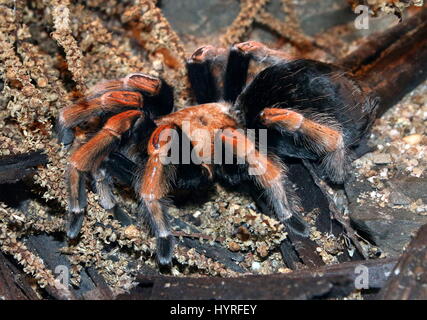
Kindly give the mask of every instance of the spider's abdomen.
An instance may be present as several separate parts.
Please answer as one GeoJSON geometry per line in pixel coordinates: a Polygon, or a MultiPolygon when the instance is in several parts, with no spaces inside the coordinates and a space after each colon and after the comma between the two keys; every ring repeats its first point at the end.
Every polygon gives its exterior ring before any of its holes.
{"type": "Polygon", "coordinates": [[[345,145],[349,146],[356,144],[365,133],[372,120],[372,116],[375,106],[356,82],[347,74],[335,66],[317,61],[301,59],[289,62],[279,63],[268,67],[259,73],[238,98],[236,107],[244,112],[248,127],[258,127],[258,117],[263,108],[279,108],[296,110],[308,117],[315,117],[319,116],[337,123],[343,129],[345,145]]]}

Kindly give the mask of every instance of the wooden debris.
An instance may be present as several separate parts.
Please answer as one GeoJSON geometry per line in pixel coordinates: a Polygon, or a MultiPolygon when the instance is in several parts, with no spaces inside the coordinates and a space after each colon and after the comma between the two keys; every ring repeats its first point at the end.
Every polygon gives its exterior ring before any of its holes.
{"type": "Polygon", "coordinates": [[[381,100],[380,107],[377,115],[378,117],[395,104],[411,91],[425,79],[427,75],[427,37],[424,36],[427,34],[427,8],[423,8],[418,14],[401,25],[390,30],[375,38],[377,43],[373,45],[373,40],[369,41],[348,58],[344,58],[340,63],[347,66],[351,63],[357,64],[357,68],[350,67],[356,75],[372,92],[380,96],[381,100]],[[359,53],[362,58],[356,58],[359,53]]]}
{"type": "Polygon", "coordinates": [[[16,182],[29,175],[34,173],[36,171],[35,167],[41,165],[45,165],[47,162],[47,156],[40,151],[36,151],[25,154],[12,155],[0,157],[0,183],[12,183],[16,182]]]}
{"type": "Polygon", "coordinates": [[[417,234],[403,254],[399,259],[385,285],[379,294],[380,298],[388,300],[427,300],[427,225],[423,225],[419,230],[417,234]]]}
{"type": "MultiPolygon", "coordinates": [[[[355,290],[355,280],[358,275],[356,268],[361,265],[360,262],[351,262],[304,271],[298,271],[286,274],[277,274],[265,276],[244,276],[236,278],[217,278],[213,277],[191,278],[181,278],[161,276],[136,276],[139,283],[129,294],[119,295],[117,299],[175,299],[180,300],[195,299],[305,299],[343,297],[355,290]]],[[[368,271],[370,288],[382,288],[388,275],[396,262],[396,259],[385,259],[383,260],[366,261],[362,264],[368,271]]]]}
{"type": "Polygon", "coordinates": [[[0,254],[0,300],[38,300],[39,298],[38,294],[35,292],[30,280],[30,277],[13,265],[6,257],[1,251],[0,254]]]}
{"type": "Polygon", "coordinates": [[[336,63],[338,64],[354,73],[356,73],[380,57],[384,50],[385,50],[395,43],[399,39],[420,26],[423,22],[427,20],[427,10],[423,10],[410,18],[382,33],[376,33],[368,37],[362,45],[336,63]]]}

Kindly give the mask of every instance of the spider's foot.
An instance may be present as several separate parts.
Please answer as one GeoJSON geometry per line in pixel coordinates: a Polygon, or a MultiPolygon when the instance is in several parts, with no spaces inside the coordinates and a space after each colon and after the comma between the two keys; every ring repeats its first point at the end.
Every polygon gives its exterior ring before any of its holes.
{"type": "Polygon", "coordinates": [[[300,216],[294,213],[291,217],[284,221],[285,225],[289,228],[290,231],[296,234],[300,235],[304,237],[308,237],[310,228],[308,223],[300,216]]]}
{"type": "Polygon", "coordinates": [[[192,63],[202,63],[209,60],[212,60],[220,56],[225,55],[226,51],[224,48],[219,48],[209,45],[204,46],[200,47],[192,54],[189,62],[192,63]]]}
{"type": "Polygon", "coordinates": [[[74,140],[75,137],[73,129],[68,128],[63,125],[60,121],[57,121],[56,125],[55,130],[57,134],[58,140],[59,142],[66,146],[71,145],[74,140]]]}
{"type": "Polygon", "coordinates": [[[157,240],[157,255],[158,261],[160,265],[167,265],[171,264],[173,254],[174,244],[174,239],[173,235],[169,235],[165,237],[158,237],[157,240]]]}
{"type": "Polygon", "coordinates": [[[82,227],[83,222],[84,218],[84,212],[82,211],[80,212],[71,212],[68,214],[66,226],[66,233],[68,238],[71,239],[76,239],[79,234],[82,227]]]}
{"type": "Polygon", "coordinates": [[[238,50],[243,53],[259,57],[259,56],[263,56],[267,55],[268,51],[269,50],[267,46],[262,43],[255,41],[245,41],[247,42],[238,43],[233,46],[233,48],[238,50]]]}

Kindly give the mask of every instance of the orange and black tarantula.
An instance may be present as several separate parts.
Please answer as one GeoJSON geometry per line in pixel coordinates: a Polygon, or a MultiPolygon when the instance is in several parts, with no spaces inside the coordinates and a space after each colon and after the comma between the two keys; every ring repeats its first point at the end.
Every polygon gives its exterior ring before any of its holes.
{"type": "MultiPolygon", "coordinates": [[[[193,53],[187,64],[189,78],[197,105],[174,111],[173,89],[163,80],[139,73],[129,75],[121,79],[102,82],[76,103],[61,110],[58,123],[60,141],[71,146],[68,176],[69,200],[67,234],[69,238],[77,238],[82,225],[86,204],[85,178],[91,175],[102,206],[109,211],[117,206],[112,191],[112,172],[119,167],[132,172],[132,184],[139,202],[139,212],[149,224],[157,240],[157,256],[160,264],[170,264],[173,254],[174,240],[166,218],[167,206],[164,200],[174,189],[197,189],[216,182],[232,186],[249,186],[257,201],[261,201],[286,226],[288,231],[308,235],[308,226],[299,214],[298,202],[286,177],[285,163],[288,158],[309,159],[326,180],[338,184],[344,181],[352,153],[366,135],[372,123],[377,105],[376,99],[369,96],[353,78],[335,66],[317,61],[294,58],[283,52],[273,50],[258,42],[251,41],[233,45],[229,50],[207,46],[201,47],[193,53]],[[170,153],[177,141],[188,141],[190,153],[197,148],[196,157],[185,163],[167,163],[163,161],[170,153]],[[263,128],[267,135],[266,143],[268,152],[260,152],[260,142],[238,129],[252,129],[259,133],[263,128]],[[223,162],[225,153],[220,153],[220,161],[212,161],[217,143],[239,161],[231,163],[223,162]],[[268,65],[248,81],[248,71],[251,60],[268,65]],[[201,138],[200,129],[208,133],[201,138]],[[108,165],[113,157],[115,165],[108,165]]],[[[179,159],[183,158],[185,151],[179,149],[179,159]]]]}

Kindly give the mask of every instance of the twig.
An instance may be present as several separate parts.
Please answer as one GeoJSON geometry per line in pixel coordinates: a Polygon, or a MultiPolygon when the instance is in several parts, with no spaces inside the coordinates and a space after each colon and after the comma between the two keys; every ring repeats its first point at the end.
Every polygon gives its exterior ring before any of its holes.
{"type": "Polygon", "coordinates": [[[312,164],[307,160],[302,160],[303,164],[309,171],[315,183],[319,188],[328,201],[329,205],[329,209],[331,213],[333,218],[339,222],[343,227],[347,235],[351,240],[353,244],[359,252],[364,258],[364,259],[368,259],[368,255],[358,241],[355,230],[350,226],[350,222],[346,220],[336,206],[331,196],[327,190],[331,188],[317,175],[317,174],[312,164]]]}
{"type": "Polygon", "coordinates": [[[221,37],[220,41],[223,46],[228,46],[234,43],[241,41],[249,28],[250,28],[255,19],[258,14],[265,6],[270,0],[260,0],[250,1],[246,0],[241,2],[241,9],[238,15],[232,23],[227,29],[226,33],[221,37]]]}
{"type": "Polygon", "coordinates": [[[86,89],[87,71],[84,64],[83,55],[72,33],[70,26],[70,11],[68,7],[70,1],[66,0],[51,0],[52,10],[52,17],[54,22],[55,32],[52,33],[52,36],[65,51],[69,69],[73,76],[73,80],[77,83],[79,89],[83,91],[86,89]]]}

